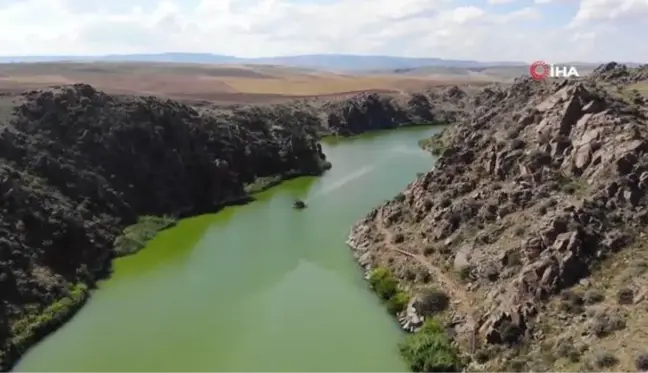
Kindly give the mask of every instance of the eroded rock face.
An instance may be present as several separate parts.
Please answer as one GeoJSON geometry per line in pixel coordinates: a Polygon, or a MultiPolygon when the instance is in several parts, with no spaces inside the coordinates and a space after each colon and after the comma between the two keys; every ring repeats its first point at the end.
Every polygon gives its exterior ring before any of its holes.
{"type": "MultiPolygon", "coordinates": [[[[405,198],[392,200],[377,208],[353,228],[349,241],[354,249],[363,248],[364,266],[386,265],[401,275],[416,264],[391,253],[379,230],[398,232],[406,238],[401,244],[392,246],[419,255],[426,255],[431,265],[443,270],[457,271],[467,267],[468,292],[476,288],[474,312],[479,315],[470,331],[484,343],[512,344],[530,336],[534,318],[545,301],[558,292],[587,276],[592,265],[629,245],[634,240],[637,229],[646,226],[648,179],[648,128],[646,101],[630,102],[616,97],[595,83],[605,75],[607,82],[630,83],[645,78],[646,67],[634,70],[616,65],[604,65],[589,79],[548,83],[519,78],[512,86],[487,88],[475,96],[467,95],[464,100],[478,102],[474,115],[445,130],[434,142],[442,147],[441,156],[434,168],[410,184],[403,194],[405,198]],[[399,220],[388,219],[397,211],[399,220]]],[[[457,280],[455,291],[464,292],[465,285],[457,280]]]]}
{"type": "Polygon", "coordinates": [[[113,241],[124,226],[134,223],[137,216],[170,214],[179,216],[215,210],[225,204],[247,199],[243,185],[259,177],[282,174],[288,175],[321,174],[324,158],[312,125],[318,118],[294,115],[291,111],[276,109],[274,116],[261,116],[253,109],[213,114],[200,114],[188,106],[149,97],[120,97],[107,95],[87,85],[80,84],[32,92],[13,99],[18,101],[10,115],[0,118],[0,365],[5,370],[28,344],[11,325],[39,313],[49,305],[63,299],[76,284],[93,285],[97,279],[109,270],[113,241]]]}
{"type": "Polygon", "coordinates": [[[374,93],[357,95],[349,99],[332,101],[325,104],[321,110],[323,117],[322,127],[328,132],[344,135],[358,134],[368,130],[389,129],[413,124],[436,123],[451,123],[467,115],[466,101],[460,95],[464,93],[457,87],[450,87],[442,90],[416,93],[403,97],[398,97],[374,93]]]}

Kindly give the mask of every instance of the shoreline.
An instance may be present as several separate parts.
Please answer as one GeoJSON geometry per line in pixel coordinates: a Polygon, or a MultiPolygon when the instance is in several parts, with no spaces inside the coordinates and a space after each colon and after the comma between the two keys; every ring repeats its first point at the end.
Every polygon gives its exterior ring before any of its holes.
{"type": "Polygon", "coordinates": [[[79,294],[74,294],[74,291],[68,293],[68,295],[59,299],[51,305],[42,313],[27,316],[23,321],[28,322],[30,318],[34,318],[38,321],[32,324],[26,324],[27,331],[20,335],[20,341],[17,343],[12,343],[1,361],[2,365],[0,370],[4,372],[10,372],[28,351],[47,337],[55,332],[73,318],[89,300],[94,290],[83,284],[79,294]],[[47,318],[43,318],[48,314],[47,310],[54,308],[52,317],[47,318]]]}
{"type": "MultiPolygon", "coordinates": [[[[101,270],[90,284],[81,284],[86,288],[79,299],[69,296],[61,298],[56,302],[70,303],[63,309],[59,309],[54,317],[42,320],[39,324],[33,326],[29,333],[17,346],[12,344],[5,355],[0,355],[0,371],[5,372],[11,371],[29,350],[62,327],[77,314],[91,297],[96,288],[96,282],[110,278],[112,259],[136,254],[140,249],[121,255],[115,254],[109,258],[110,266],[101,270]]],[[[226,207],[248,204],[255,201],[254,195],[277,186],[286,181],[300,177],[321,176],[333,166],[325,157],[322,161],[320,170],[316,173],[312,171],[288,172],[253,183],[256,187],[250,190],[248,185],[244,186],[244,195],[222,202],[212,208],[194,213],[184,212],[177,214],[177,220],[203,213],[216,213],[226,207]]],[[[426,127],[434,127],[440,125],[437,123],[429,124],[414,124],[379,130],[371,130],[356,134],[330,135],[340,139],[349,139],[362,134],[403,129],[415,126],[426,127]]],[[[34,318],[39,318],[41,314],[27,315],[25,319],[34,318]]],[[[176,224],[170,224],[160,230],[155,234],[172,227],[176,224]]]]}
{"type": "MultiPolygon", "coordinates": [[[[371,258],[370,242],[362,239],[362,233],[370,228],[365,223],[366,219],[362,219],[352,227],[348,238],[345,242],[350,249],[355,260],[362,269],[364,278],[369,284],[371,277],[372,271],[379,267],[374,267],[371,258]]],[[[403,289],[399,280],[399,288],[411,297],[403,310],[393,315],[394,320],[399,324],[401,330],[406,333],[415,333],[421,330],[426,320],[426,318],[418,313],[415,306],[416,298],[411,296],[407,290],[403,289]]],[[[373,215],[373,212],[368,213],[373,215]]]]}
{"type": "MultiPolygon", "coordinates": [[[[111,275],[112,260],[122,257],[138,254],[141,247],[131,252],[120,254],[115,251],[109,260],[110,266],[102,269],[92,283],[84,283],[79,285],[82,289],[80,294],[73,293],[59,299],[46,308],[42,313],[28,315],[20,322],[26,322],[31,319],[38,320],[29,326],[29,330],[20,335],[20,343],[11,343],[5,354],[0,356],[0,372],[10,372],[25,355],[29,350],[62,327],[74,317],[92,297],[94,291],[98,290],[96,284],[101,281],[109,279],[111,275]],[[49,308],[56,308],[52,317],[46,317],[49,308]]],[[[267,190],[291,179],[309,176],[321,176],[331,167],[323,168],[319,174],[312,172],[293,173],[289,178],[282,177],[279,182],[266,184],[263,189],[234,198],[218,204],[207,212],[211,213],[217,213],[226,207],[246,205],[255,201],[254,194],[267,190]]],[[[193,213],[180,213],[175,221],[159,230],[153,236],[147,237],[146,241],[150,240],[159,233],[176,225],[177,220],[194,216],[204,212],[193,213]]],[[[136,227],[138,223],[123,228],[136,227]]],[[[123,237],[121,234],[118,238],[123,237]]]]}

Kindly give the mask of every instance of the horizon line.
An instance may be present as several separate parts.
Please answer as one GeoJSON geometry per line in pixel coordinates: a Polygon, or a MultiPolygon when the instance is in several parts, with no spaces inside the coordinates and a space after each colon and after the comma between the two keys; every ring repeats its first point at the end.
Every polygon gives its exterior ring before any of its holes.
{"type": "MultiPolygon", "coordinates": [[[[77,54],[73,53],[67,54],[38,54],[16,55],[0,55],[0,59],[13,58],[36,58],[40,57],[55,58],[92,58],[140,56],[186,55],[194,55],[213,56],[246,60],[277,58],[312,57],[320,56],[323,57],[339,57],[392,58],[414,60],[431,60],[473,62],[484,63],[513,63],[528,64],[537,60],[532,61],[520,60],[500,60],[494,61],[490,60],[470,59],[435,57],[413,57],[383,54],[358,54],[336,53],[286,54],[288,55],[274,55],[250,57],[241,57],[233,55],[224,54],[220,54],[212,52],[187,52],[170,51],[166,52],[119,53],[91,54],[77,54]]],[[[605,64],[613,61],[619,63],[644,64],[647,62],[625,61],[618,62],[613,60],[597,61],[576,61],[567,61],[563,63],[605,64]]]]}

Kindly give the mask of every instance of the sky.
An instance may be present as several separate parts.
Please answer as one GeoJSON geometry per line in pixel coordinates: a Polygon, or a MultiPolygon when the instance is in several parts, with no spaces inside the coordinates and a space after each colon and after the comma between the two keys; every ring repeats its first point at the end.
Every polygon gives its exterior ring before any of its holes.
{"type": "Polygon", "coordinates": [[[603,61],[648,62],[648,0],[0,0],[0,55],[10,56],[31,55],[88,55],[175,52],[200,52],[249,57],[323,53],[350,54],[373,54],[415,57],[430,57],[487,61],[603,61]]]}

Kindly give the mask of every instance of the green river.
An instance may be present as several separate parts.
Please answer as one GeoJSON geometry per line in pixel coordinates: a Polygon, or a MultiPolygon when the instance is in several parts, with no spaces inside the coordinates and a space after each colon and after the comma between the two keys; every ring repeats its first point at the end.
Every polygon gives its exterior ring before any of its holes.
{"type": "Polygon", "coordinates": [[[16,367],[17,371],[396,371],[408,370],[399,355],[398,344],[403,336],[397,324],[368,288],[360,269],[345,243],[352,224],[382,202],[393,197],[420,173],[431,168],[435,158],[418,148],[417,141],[442,129],[414,127],[363,135],[350,139],[327,139],[322,146],[334,167],[322,177],[295,179],[258,195],[258,200],[247,205],[227,208],[218,213],[183,220],[175,227],[161,233],[139,253],[115,261],[113,276],[102,283],[87,305],[66,325],[27,353],[16,367]],[[295,197],[305,200],[309,208],[295,211],[291,206],[295,197]]]}

